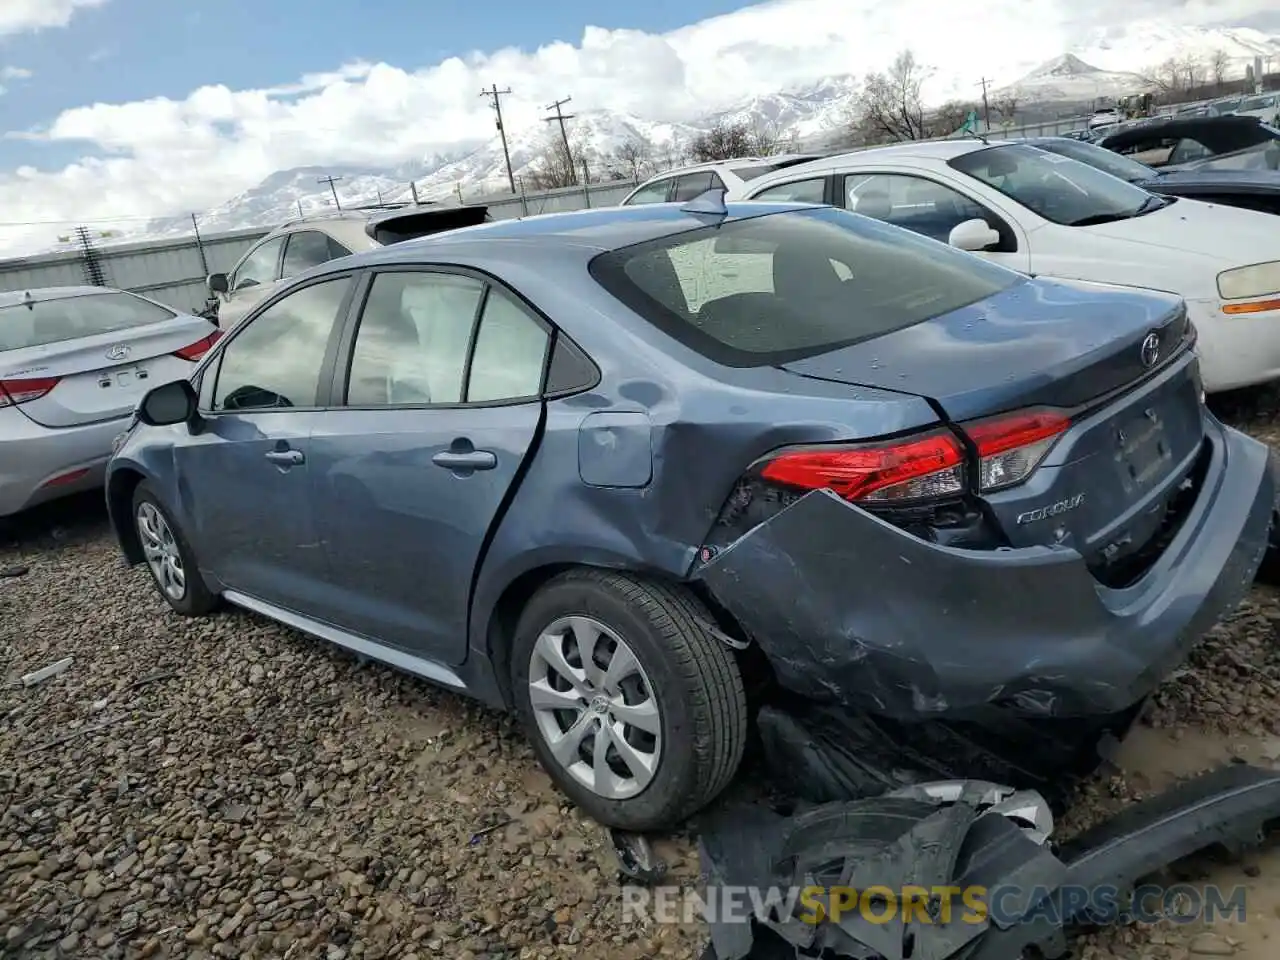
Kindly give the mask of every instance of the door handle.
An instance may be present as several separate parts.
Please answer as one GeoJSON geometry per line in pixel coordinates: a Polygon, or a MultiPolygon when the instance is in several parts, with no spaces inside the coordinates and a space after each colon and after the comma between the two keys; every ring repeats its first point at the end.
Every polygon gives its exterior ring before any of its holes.
{"type": "Polygon", "coordinates": [[[493,470],[497,465],[497,457],[493,452],[482,450],[476,450],[463,452],[447,450],[435,454],[432,459],[435,464],[441,467],[456,471],[493,470]]]}
{"type": "Polygon", "coordinates": [[[280,465],[299,465],[305,463],[305,456],[301,451],[295,450],[274,450],[266,453],[265,456],[267,460],[280,465]]]}

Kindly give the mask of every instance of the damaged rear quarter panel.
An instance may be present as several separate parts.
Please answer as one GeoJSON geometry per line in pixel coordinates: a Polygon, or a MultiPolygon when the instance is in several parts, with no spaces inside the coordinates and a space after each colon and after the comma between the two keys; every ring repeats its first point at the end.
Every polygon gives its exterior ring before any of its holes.
{"type": "Polygon", "coordinates": [[[1097,715],[1123,711],[1151,691],[1210,626],[1246,593],[1265,547],[1275,486],[1265,446],[1215,424],[1209,442],[1215,447],[1200,498],[1163,557],[1137,585],[1117,592],[1098,585],[1075,550],[1037,547],[993,551],[961,550],[926,543],[823,490],[809,493],[726,548],[692,575],[731,613],[768,656],[782,685],[797,693],[904,720],[972,715],[994,703],[1028,716],[1097,715]]]}

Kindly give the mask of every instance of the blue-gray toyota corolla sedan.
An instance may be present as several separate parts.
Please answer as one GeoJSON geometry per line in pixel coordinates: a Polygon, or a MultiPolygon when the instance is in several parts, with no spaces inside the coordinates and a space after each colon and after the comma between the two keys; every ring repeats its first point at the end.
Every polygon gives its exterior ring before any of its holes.
{"type": "Polygon", "coordinates": [[[920,236],[825,206],[730,203],[704,197],[690,204],[587,211],[488,224],[331,262],[295,279],[213,347],[191,378],[152,390],[109,465],[108,504],[125,556],[148,566],[164,599],[182,615],[206,614],[223,600],[518,713],[547,769],[574,801],[605,824],[646,829],[677,822],[720,793],[739,765],[749,724],[743,676],[765,675],[774,689],[900,720],[968,717],[993,707],[1021,718],[1094,718],[1138,705],[1247,588],[1265,549],[1277,490],[1267,448],[1219,423],[1203,406],[1192,329],[1179,299],[1157,293],[1029,278],[920,236]]]}

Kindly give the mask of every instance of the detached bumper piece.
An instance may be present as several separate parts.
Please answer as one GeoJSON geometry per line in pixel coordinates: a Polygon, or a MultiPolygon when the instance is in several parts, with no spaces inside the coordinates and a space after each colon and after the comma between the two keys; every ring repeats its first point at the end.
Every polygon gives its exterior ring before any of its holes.
{"type": "Polygon", "coordinates": [[[1280,819],[1280,773],[1240,764],[1216,770],[1128,808],[1123,814],[1056,850],[1049,841],[1053,826],[1046,802],[1037,794],[979,781],[946,781],[907,786],[871,799],[819,805],[788,818],[761,807],[730,808],[719,815],[702,834],[700,853],[710,903],[716,903],[714,888],[756,889],[754,913],[709,916],[711,939],[703,960],[792,960],[845,957],[861,960],[1020,960],[1029,947],[1050,960],[1066,956],[1069,931],[1117,919],[1098,915],[1085,892],[1108,888],[1119,902],[1145,877],[1180,858],[1215,845],[1239,846],[1257,843],[1268,823],[1280,819]],[[998,906],[978,911],[963,890],[1001,891],[998,906]],[[873,888],[884,889],[886,897],[919,890],[918,902],[875,900],[873,888]]]}

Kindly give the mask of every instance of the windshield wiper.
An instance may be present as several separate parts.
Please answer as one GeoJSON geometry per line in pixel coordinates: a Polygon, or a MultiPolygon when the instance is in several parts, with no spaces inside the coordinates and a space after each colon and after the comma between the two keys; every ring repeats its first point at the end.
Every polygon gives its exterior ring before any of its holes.
{"type": "Polygon", "coordinates": [[[1143,202],[1133,213],[1134,217],[1141,216],[1163,208],[1168,205],[1168,200],[1156,195],[1151,195],[1143,201],[1143,202]]]}
{"type": "Polygon", "coordinates": [[[1097,225],[1129,219],[1136,215],[1136,212],[1111,212],[1090,215],[1076,220],[1067,222],[1066,226],[1082,226],[1097,225]]]}

